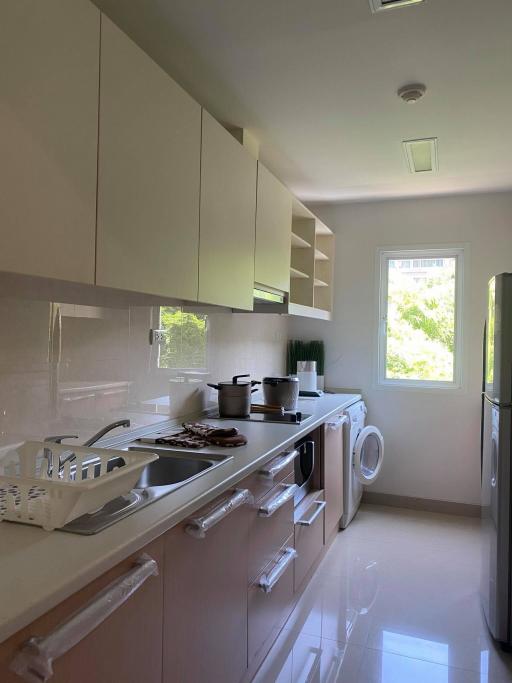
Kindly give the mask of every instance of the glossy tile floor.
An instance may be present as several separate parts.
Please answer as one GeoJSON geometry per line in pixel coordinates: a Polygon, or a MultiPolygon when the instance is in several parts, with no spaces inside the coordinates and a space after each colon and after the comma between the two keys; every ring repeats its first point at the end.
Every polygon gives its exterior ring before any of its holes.
{"type": "Polygon", "coordinates": [[[480,556],[478,520],[474,519],[376,506],[363,506],[350,526],[338,535],[257,675],[254,683],[496,683],[512,682],[512,655],[504,654],[491,641],[481,614],[478,595],[480,556]]]}

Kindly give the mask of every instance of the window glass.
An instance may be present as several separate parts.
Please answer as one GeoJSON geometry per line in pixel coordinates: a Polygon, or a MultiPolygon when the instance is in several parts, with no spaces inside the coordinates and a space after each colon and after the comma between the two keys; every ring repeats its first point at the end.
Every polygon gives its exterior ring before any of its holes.
{"type": "Polygon", "coordinates": [[[207,315],[185,312],[179,307],[162,306],[160,310],[160,329],[165,332],[165,341],[159,345],[158,367],[169,369],[203,369],[207,367],[207,315]]]}
{"type": "Polygon", "coordinates": [[[418,254],[418,258],[412,258],[408,255],[400,256],[400,252],[385,255],[382,261],[381,302],[384,324],[381,328],[381,380],[415,382],[454,383],[456,371],[457,335],[457,311],[458,275],[460,254],[448,254],[441,258],[418,254]]]}

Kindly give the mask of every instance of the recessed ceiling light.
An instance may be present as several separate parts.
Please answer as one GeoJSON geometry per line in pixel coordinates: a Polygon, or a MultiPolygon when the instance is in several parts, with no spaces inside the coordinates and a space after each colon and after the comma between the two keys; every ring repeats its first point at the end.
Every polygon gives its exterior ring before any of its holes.
{"type": "Polygon", "coordinates": [[[409,104],[413,104],[422,98],[426,91],[426,86],[422,84],[409,84],[402,87],[397,91],[397,95],[404,101],[409,104]]]}
{"type": "Polygon", "coordinates": [[[426,173],[438,171],[438,157],[437,138],[429,138],[403,141],[403,147],[410,173],[426,173]]]}
{"type": "Polygon", "coordinates": [[[425,0],[369,0],[371,9],[373,13],[385,10],[407,6],[408,5],[417,4],[425,0]]]}

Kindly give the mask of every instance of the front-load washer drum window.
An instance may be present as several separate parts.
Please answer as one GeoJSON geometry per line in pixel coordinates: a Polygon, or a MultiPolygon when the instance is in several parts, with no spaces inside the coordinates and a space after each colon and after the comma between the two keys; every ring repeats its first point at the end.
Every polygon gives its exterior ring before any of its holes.
{"type": "Polygon", "coordinates": [[[361,430],[356,440],[354,448],[354,460],[353,462],[355,475],[360,482],[367,485],[373,483],[377,477],[382,466],[384,451],[384,443],[382,435],[376,427],[372,426],[367,426],[361,430]]]}

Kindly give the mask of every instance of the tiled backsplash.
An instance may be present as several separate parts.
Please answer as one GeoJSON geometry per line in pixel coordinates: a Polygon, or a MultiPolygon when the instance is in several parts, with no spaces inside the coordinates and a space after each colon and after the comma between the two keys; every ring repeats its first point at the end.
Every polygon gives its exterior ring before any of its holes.
{"type": "Polygon", "coordinates": [[[117,308],[83,306],[13,298],[0,298],[0,357],[0,443],[63,433],[75,433],[84,439],[106,423],[121,417],[130,417],[133,427],[189,414],[215,398],[215,391],[207,388],[205,383],[229,379],[233,374],[250,373],[256,380],[267,374],[280,374],[284,372],[287,325],[286,317],[270,315],[215,313],[208,316],[208,368],[199,372],[186,373],[158,368],[156,347],[149,344],[149,330],[155,318],[155,309],[148,306],[117,308]]]}

